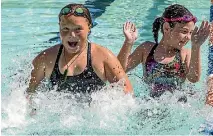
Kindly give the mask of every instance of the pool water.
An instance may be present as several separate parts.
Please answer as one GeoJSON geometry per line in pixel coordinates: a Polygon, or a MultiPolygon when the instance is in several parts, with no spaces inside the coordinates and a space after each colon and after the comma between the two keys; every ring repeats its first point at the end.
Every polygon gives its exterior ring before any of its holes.
{"type": "MultiPolygon", "coordinates": [[[[149,92],[147,85],[141,81],[143,67],[139,66],[129,73],[129,77],[134,87],[136,98],[123,94],[119,84],[115,84],[116,88],[113,89],[108,86],[101,91],[92,94],[92,100],[89,105],[87,101],[79,103],[78,99],[70,94],[56,93],[55,91],[47,92],[44,88],[35,99],[33,105],[37,108],[36,115],[30,116],[30,108],[23,94],[27,87],[30,78],[31,64],[32,59],[41,51],[58,43],[57,35],[59,29],[57,16],[61,8],[67,4],[67,1],[60,1],[49,0],[37,1],[33,0],[29,1],[2,0],[2,91],[2,124],[1,131],[3,135],[19,135],[34,134],[38,135],[79,134],[149,134],[157,135],[164,134],[207,134],[207,129],[211,130],[213,126],[213,109],[204,105],[205,100],[206,88],[205,80],[207,75],[208,59],[208,43],[206,42],[202,47],[202,74],[200,82],[195,84],[186,83],[185,92],[177,92],[173,95],[166,93],[156,101],[148,96],[149,92]],[[177,102],[179,97],[187,96],[187,102],[177,102]]],[[[86,4],[92,13],[94,27],[93,27],[89,40],[104,46],[112,51],[117,55],[122,45],[124,38],[122,30],[123,23],[128,20],[134,22],[139,30],[139,37],[134,46],[135,49],[142,41],[153,40],[151,31],[152,23],[156,17],[161,15],[165,7],[171,4],[176,3],[185,5],[192,13],[198,17],[198,25],[200,25],[202,20],[209,20],[209,10],[210,4],[209,0],[163,0],[159,1],[153,0],[140,1],[132,0],[75,0],[75,3],[79,3],[86,4]]],[[[186,46],[190,48],[190,44],[186,46]]]]}

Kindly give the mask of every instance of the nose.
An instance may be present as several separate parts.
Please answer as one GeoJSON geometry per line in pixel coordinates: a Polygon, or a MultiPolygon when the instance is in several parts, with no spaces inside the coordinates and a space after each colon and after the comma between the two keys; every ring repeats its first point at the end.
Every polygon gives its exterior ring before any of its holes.
{"type": "Polygon", "coordinates": [[[191,40],[191,33],[189,33],[184,37],[188,40],[191,40]]]}
{"type": "Polygon", "coordinates": [[[70,34],[70,36],[75,37],[76,37],[76,35],[74,31],[71,31],[70,34]]]}

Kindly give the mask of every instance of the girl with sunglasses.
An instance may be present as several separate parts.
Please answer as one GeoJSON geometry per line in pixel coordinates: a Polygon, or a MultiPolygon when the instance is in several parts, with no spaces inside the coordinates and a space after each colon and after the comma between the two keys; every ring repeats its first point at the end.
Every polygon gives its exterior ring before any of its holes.
{"type": "Polygon", "coordinates": [[[200,47],[205,41],[209,35],[210,31],[210,26],[207,21],[203,21],[200,28],[194,26],[197,20],[195,16],[193,16],[191,12],[182,5],[175,4],[166,8],[162,16],[155,19],[153,26],[153,34],[155,42],[146,41],[139,46],[130,54],[132,46],[137,38],[137,30],[134,24],[130,22],[126,22],[124,25],[123,30],[125,37],[125,41],[122,47],[118,56],[122,66],[127,72],[135,67],[140,64],[144,65],[143,66],[144,80],[151,88],[150,96],[154,97],[158,97],[166,91],[174,92],[173,91],[181,88],[182,84],[184,83],[186,79],[193,83],[199,81],[201,73],[200,47]],[[184,46],[191,40],[192,48],[187,50],[184,46]],[[160,29],[163,35],[163,36],[159,43],[158,39],[158,33],[160,29]]]}
{"type": "Polygon", "coordinates": [[[57,85],[57,91],[62,91],[77,93],[90,93],[93,91],[98,90],[105,85],[105,80],[111,83],[119,81],[120,79],[124,79],[124,92],[127,93],[132,92],[132,87],[129,80],[117,58],[107,49],[97,44],[88,42],[88,35],[92,26],[92,22],[89,10],[81,4],[69,4],[62,8],[59,14],[59,18],[60,36],[62,43],[49,48],[41,52],[33,61],[34,70],[32,70],[28,93],[35,92],[36,89],[41,81],[46,78],[50,79],[53,86],[57,85]]]}

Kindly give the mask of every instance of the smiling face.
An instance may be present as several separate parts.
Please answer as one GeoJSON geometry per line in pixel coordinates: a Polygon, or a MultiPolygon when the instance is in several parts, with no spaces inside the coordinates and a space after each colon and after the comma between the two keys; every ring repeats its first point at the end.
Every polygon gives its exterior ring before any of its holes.
{"type": "Polygon", "coordinates": [[[191,41],[191,36],[194,29],[195,25],[193,21],[186,23],[176,23],[174,27],[175,28],[172,28],[168,26],[169,27],[166,31],[166,28],[164,31],[168,38],[169,45],[173,46],[172,47],[177,49],[180,50],[187,44],[190,39],[191,41]]]}
{"type": "Polygon", "coordinates": [[[85,45],[87,41],[87,37],[90,30],[89,28],[88,21],[86,18],[79,16],[73,16],[75,15],[68,16],[64,16],[64,15],[60,17],[60,24],[59,22],[60,28],[60,36],[63,44],[67,51],[67,52],[72,53],[76,53],[80,51],[85,45]]]}

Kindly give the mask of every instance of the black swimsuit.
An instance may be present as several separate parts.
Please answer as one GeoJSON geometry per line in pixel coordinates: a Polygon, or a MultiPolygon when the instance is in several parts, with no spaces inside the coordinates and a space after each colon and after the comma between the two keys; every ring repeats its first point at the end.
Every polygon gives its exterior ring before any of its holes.
{"type": "Polygon", "coordinates": [[[76,93],[82,92],[83,93],[89,93],[93,91],[97,90],[104,86],[105,84],[97,75],[93,69],[92,67],[91,56],[91,45],[89,42],[88,46],[87,57],[87,65],[83,72],[81,74],[72,76],[67,76],[66,82],[64,82],[63,76],[60,72],[58,65],[59,60],[63,49],[63,45],[61,45],[58,53],[53,71],[51,75],[50,80],[53,86],[56,85],[58,86],[57,91],[68,91],[76,93]]]}

